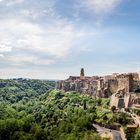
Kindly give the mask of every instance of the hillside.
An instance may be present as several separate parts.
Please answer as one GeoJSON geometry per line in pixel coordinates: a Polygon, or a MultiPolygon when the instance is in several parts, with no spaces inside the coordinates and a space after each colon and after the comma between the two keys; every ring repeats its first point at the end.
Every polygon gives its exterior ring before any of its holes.
{"type": "MultiPolygon", "coordinates": [[[[78,92],[65,92],[57,90],[54,90],[55,85],[54,81],[31,80],[23,79],[14,79],[10,80],[0,80],[0,140],[94,140],[109,140],[101,138],[94,127],[92,123],[107,124],[111,125],[117,122],[125,126],[129,122],[133,123],[131,118],[127,114],[115,112],[109,109],[109,99],[100,98],[96,99],[91,98],[89,95],[77,93],[78,92]]],[[[135,136],[135,134],[132,135],[135,136]]]]}
{"type": "MultiPolygon", "coordinates": [[[[90,97],[86,95],[82,95],[78,93],[64,93],[60,91],[51,90],[43,94],[36,96],[38,97],[32,96],[31,100],[24,97],[18,102],[13,102],[13,97],[7,99],[0,103],[0,140],[18,140],[22,139],[37,140],[61,140],[65,139],[72,140],[84,140],[96,138],[97,140],[102,139],[98,135],[95,129],[92,125],[92,123],[96,117],[96,111],[95,106],[96,102],[90,97]]],[[[14,91],[11,93],[4,93],[9,95],[9,97],[14,96],[15,100],[19,98],[14,91]]],[[[9,85],[6,88],[10,87],[10,90],[13,91],[9,81],[9,85]]],[[[18,87],[14,85],[15,89],[18,87]]]]}
{"type": "Polygon", "coordinates": [[[23,99],[23,98],[27,100],[32,98],[35,97],[36,97],[46,92],[51,89],[54,89],[55,87],[55,81],[40,80],[28,79],[24,79],[21,78],[17,79],[8,79],[6,80],[0,79],[0,101],[7,101],[13,103],[17,102],[23,99]]]}

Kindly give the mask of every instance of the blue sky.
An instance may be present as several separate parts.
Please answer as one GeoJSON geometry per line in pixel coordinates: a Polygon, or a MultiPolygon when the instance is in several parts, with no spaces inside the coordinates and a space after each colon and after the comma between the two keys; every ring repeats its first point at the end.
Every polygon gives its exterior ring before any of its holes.
{"type": "Polygon", "coordinates": [[[79,69],[84,66],[86,75],[99,75],[110,74],[116,72],[125,73],[123,72],[140,71],[140,54],[139,56],[140,49],[139,45],[140,45],[140,0],[0,0],[0,77],[3,78],[24,77],[31,78],[56,79],[64,79],[71,75],[79,75],[79,69]]]}

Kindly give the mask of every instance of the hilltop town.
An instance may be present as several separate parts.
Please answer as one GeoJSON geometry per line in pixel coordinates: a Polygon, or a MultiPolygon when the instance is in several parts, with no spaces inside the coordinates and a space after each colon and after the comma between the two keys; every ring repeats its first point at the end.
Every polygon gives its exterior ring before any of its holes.
{"type": "Polygon", "coordinates": [[[136,72],[134,73],[128,73],[123,74],[115,73],[111,75],[101,76],[94,76],[88,77],[90,76],[85,76],[84,71],[84,70],[82,67],[80,74],[80,76],[70,76],[68,79],[64,80],[58,81],[57,85],[57,89],[63,90],[67,92],[68,91],[74,91],[88,94],[94,98],[111,98],[110,105],[111,106],[115,106],[118,108],[126,108],[131,107],[136,108],[140,108],[140,74],[136,72]]]}

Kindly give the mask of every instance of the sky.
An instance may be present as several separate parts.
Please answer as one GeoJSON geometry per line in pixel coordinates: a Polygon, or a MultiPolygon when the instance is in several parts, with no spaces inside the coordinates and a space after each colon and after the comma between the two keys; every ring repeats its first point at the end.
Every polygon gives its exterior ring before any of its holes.
{"type": "Polygon", "coordinates": [[[85,70],[85,75],[91,76],[94,75],[104,75],[118,72],[123,73],[139,71],[140,69],[140,7],[140,0],[0,0],[0,78],[16,78],[21,77],[25,78],[54,79],[64,79],[71,75],[79,75],[82,66],[85,70]]]}

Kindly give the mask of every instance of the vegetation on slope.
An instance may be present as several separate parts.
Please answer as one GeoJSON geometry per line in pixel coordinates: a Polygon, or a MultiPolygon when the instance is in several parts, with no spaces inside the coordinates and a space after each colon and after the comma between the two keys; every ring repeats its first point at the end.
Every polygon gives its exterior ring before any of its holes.
{"type": "Polygon", "coordinates": [[[18,78],[20,79],[10,79],[6,80],[0,79],[0,101],[5,101],[6,103],[6,101],[11,103],[15,103],[22,100],[30,100],[30,99],[38,96],[46,92],[51,89],[54,89],[55,87],[55,81],[40,80],[26,79],[18,78]]]}
{"type": "MultiPolygon", "coordinates": [[[[55,82],[51,81],[32,80],[20,79],[16,79],[12,80],[0,80],[0,140],[93,140],[99,140],[103,139],[98,135],[96,130],[92,124],[96,122],[102,124],[112,124],[115,122],[117,122],[125,125],[130,118],[126,116],[122,113],[118,114],[118,113],[109,109],[109,99],[92,99],[90,96],[74,92],[69,92],[65,93],[57,90],[53,90],[55,86],[55,82]]],[[[137,132],[135,138],[139,138],[139,134],[137,132]]]]}
{"type": "Polygon", "coordinates": [[[15,102],[13,102],[13,98],[8,98],[4,99],[0,104],[0,140],[19,140],[23,139],[28,140],[57,140],[61,140],[65,139],[70,140],[80,140],[95,139],[99,140],[101,139],[98,135],[95,129],[92,124],[96,117],[96,107],[95,109],[96,102],[89,96],[73,92],[68,93],[64,93],[61,91],[51,90],[43,94],[40,93],[36,96],[31,96],[30,100],[24,97],[20,100],[16,101],[18,97],[15,91],[9,97],[13,95],[15,99],[15,102]]]}

